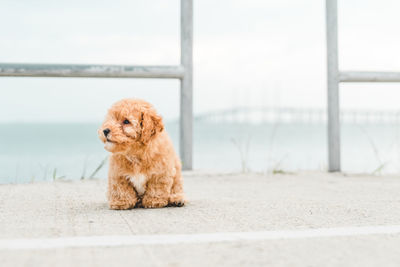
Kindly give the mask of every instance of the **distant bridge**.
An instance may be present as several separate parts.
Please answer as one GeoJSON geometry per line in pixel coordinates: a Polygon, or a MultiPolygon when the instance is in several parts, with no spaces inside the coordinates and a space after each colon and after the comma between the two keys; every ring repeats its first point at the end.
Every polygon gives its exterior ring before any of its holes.
{"type": "MultiPolygon", "coordinates": [[[[209,112],[199,114],[193,117],[197,121],[220,122],[247,122],[258,123],[262,122],[299,123],[326,123],[327,119],[326,109],[314,109],[292,108],[255,107],[239,107],[235,108],[209,112]]],[[[385,111],[379,110],[341,110],[341,122],[346,123],[379,123],[396,124],[400,123],[400,110],[385,111]]]]}

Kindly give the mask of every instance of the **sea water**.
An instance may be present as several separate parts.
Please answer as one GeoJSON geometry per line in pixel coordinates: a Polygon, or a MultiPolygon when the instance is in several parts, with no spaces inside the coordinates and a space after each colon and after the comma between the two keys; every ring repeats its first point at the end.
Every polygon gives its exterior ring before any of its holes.
{"type": "MultiPolygon", "coordinates": [[[[325,124],[281,123],[265,123],[259,124],[194,122],[194,169],[214,172],[233,172],[250,171],[270,173],[295,172],[301,170],[327,170],[327,136],[325,124]]],[[[52,123],[32,124],[12,123],[10,124],[0,124],[0,183],[22,183],[38,181],[50,181],[56,179],[72,179],[107,178],[107,163],[101,164],[109,154],[104,148],[97,135],[97,130],[100,123],[52,123]]],[[[342,126],[342,165],[343,171],[380,174],[387,173],[400,173],[400,150],[399,125],[385,124],[367,124],[363,125],[346,124],[342,126]]],[[[166,126],[177,151],[179,151],[179,123],[170,121],[166,126]]]]}

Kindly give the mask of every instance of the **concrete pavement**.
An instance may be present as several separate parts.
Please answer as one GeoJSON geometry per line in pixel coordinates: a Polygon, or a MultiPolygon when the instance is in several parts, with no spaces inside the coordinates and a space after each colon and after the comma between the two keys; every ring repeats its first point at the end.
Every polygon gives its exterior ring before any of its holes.
{"type": "MultiPolygon", "coordinates": [[[[185,189],[189,202],[183,208],[137,209],[126,211],[112,211],[107,208],[105,194],[106,180],[68,181],[13,185],[0,185],[0,242],[6,240],[28,239],[37,242],[44,238],[59,240],[72,237],[136,236],[151,235],[156,241],[159,235],[187,235],[229,232],[233,233],[317,229],[326,228],[400,225],[400,177],[332,174],[317,172],[304,172],[288,175],[224,174],[193,173],[185,173],[185,189]]],[[[0,249],[0,266],[203,266],[223,265],[228,266],[262,265],[285,266],[339,266],[398,266],[400,262],[400,233],[388,233],[361,235],[356,234],[347,236],[321,236],[292,239],[278,237],[274,239],[192,242],[187,243],[122,245],[114,247],[94,246],[50,248],[44,249],[0,249]]]]}

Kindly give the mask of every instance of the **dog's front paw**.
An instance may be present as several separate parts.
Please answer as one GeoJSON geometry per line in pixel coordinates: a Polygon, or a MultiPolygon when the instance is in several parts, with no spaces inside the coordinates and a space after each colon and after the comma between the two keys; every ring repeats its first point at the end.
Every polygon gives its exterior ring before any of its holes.
{"type": "Polygon", "coordinates": [[[159,198],[147,196],[144,196],[142,200],[142,206],[145,208],[159,208],[166,207],[168,204],[168,200],[166,199],[159,198]]]}
{"type": "Polygon", "coordinates": [[[185,198],[184,198],[183,194],[174,194],[170,196],[169,201],[169,206],[176,207],[180,207],[184,206],[185,202],[185,198]]]}
{"type": "Polygon", "coordinates": [[[134,203],[130,203],[126,201],[111,201],[109,205],[110,209],[115,210],[125,210],[134,208],[136,204],[136,202],[134,203]]]}

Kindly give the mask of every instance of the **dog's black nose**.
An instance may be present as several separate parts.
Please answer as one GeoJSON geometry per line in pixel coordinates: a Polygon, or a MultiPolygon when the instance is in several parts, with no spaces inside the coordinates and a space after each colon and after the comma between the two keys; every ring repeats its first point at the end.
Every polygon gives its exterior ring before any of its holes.
{"type": "Polygon", "coordinates": [[[103,130],[104,135],[107,137],[107,136],[110,132],[110,129],[107,128],[103,130]]]}

